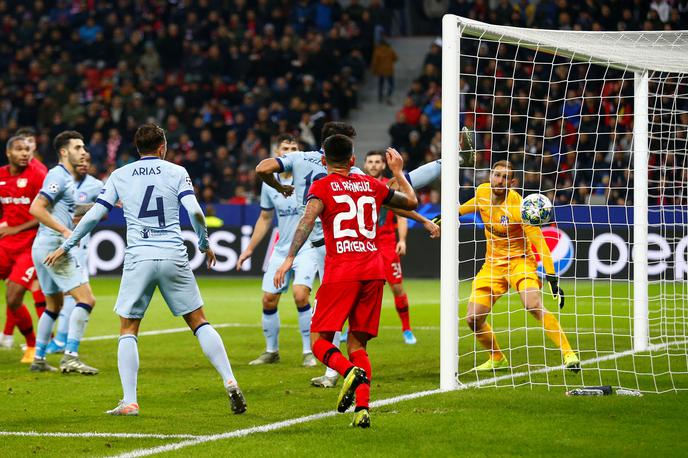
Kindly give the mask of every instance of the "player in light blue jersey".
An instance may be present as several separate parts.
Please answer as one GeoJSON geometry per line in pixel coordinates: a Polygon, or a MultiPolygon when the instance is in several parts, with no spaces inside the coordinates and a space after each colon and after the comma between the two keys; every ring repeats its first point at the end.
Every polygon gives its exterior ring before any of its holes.
{"type": "MultiPolygon", "coordinates": [[[[256,168],[257,174],[266,184],[285,196],[294,195],[298,204],[301,217],[305,209],[308,190],[313,182],[327,175],[327,170],[323,162],[323,151],[319,150],[306,152],[300,151],[290,153],[280,157],[264,159],[256,168]],[[278,182],[275,174],[289,171],[293,177],[293,185],[278,182]]],[[[317,248],[320,255],[318,269],[321,279],[324,273],[324,259],[325,255],[324,238],[321,222],[318,218],[309,239],[311,246],[317,248]]],[[[356,134],[355,129],[351,125],[341,122],[327,122],[322,129],[322,140],[334,134],[343,134],[353,139],[356,134]]],[[[358,167],[352,167],[351,173],[365,174],[358,167]]]]}
{"type": "Polygon", "coordinates": [[[76,169],[83,160],[85,154],[83,137],[80,133],[73,131],[65,131],[55,137],[53,144],[60,160],[59,164],[48,172],[40,192],[31,205],[30,212],[40,223],[39,229],[32,248],[32,256],[39,283],[46,297],[46,309],[39,320],[36,344],[36,354],[30,369],[35,372],[51,372],[57,370],[45,362],[46,350],[54,324],[63,305],[64,292],[72,295],[76,303],[70,319],[65,353],[60,363],[60,370],[64,373],[74,372],[90,375],[98,374],[98,370],[82,362],[77,352],[95,302],[95,298],[88,282],[81,274],[81,267],[75,256],[70,255],[51,265],[44,264],[47,255],[61,245],[72,233],[75,204],[75,179],[77,175],[76,169]]]}
{"type": "MultiPolygon", "coordinates": [[[[324,163],[324,152],[320,151],[300,152],[291,153],[279,158],[269,158],[261,161],[256,168],[256,172],[265,183],[283,195],[288,196],[294,194],[299,205],[299,212],[302,217],[305,210],[308,191],[313,182],[327,175],[327,169],[324,163]],[[290,170],[293,175],[293,185],[281,183],[276,179],[275,174],[290,170]]],[[[318,269],[321,279],[323,275],[325,253],[324,238],[321,221],[318,217],[308,242],[318,251],[318,269]]],[[[356,135],[355,128],[349,124],[341,122],[328,122],[323,126],[321,136],[323,140],[335,134],[341,134],[353,139],[356,135]]],[[[328,368],[325,375],[311,379],[311,385],[328,388],[335,386],[339,376],[334,370],[328,368]]],[[[395,210],[399,215],[413,219],[423,224],[423,218],[415,212],[405,212],[395,210]]],[[[351,173],[364,174],[362,170],[356,167],[351,167],[351,173]]],[[[334,342],[340,342],[340,332],[334,335],[334,342]]]]}
{"type": "Polygon", "coordinates": [[[414,189],[420,189],[426,187],[441,176],[441,159],[439,159],[425,164],[417,168],[406,174],[406,178],[414,189]]]}
{"type": "MultiPolygon", "coordinates": [[[[82,163],[77,166],[76,171],[78,176],[75,189],[75,202],[76,202],[74,223],[78,223],[81,218],[94,204],[103,186],[103,182],[93,176],[88,174],[91,164],[91,159],[90,154],[86,152],[82,163]]],[[[65,295],[62,308],[59,314],[57,325],[57,333],[47,347],[47,354],[58,353],[64,352],[69,328],[69,318],[76,304],[75,299],[70,295],[65,295]]],[[[84,281],[88,281],[89,277],[88,262],[88,245],[91,235],[89,234],[82,239],[79,246],[72,251],[82,269],[82,273],[84,281]]]]}
{"type": "Polygon", "coordinates": [[[199,251],[206,253],[208,267],[215,264],[215,256],[209,245],[204,215],[195,197],[191,180],[184,168],[164,160],[167,149],[164,131],[155,124],[143,124],[135,133],[135,144],[141,158],[114,171],[103,188],[94,206],[86,213],[72,235],[44,261],[49,265],[58,264],[115,205],[118,200],[122,202],[127,228],[127,247],[125,252],[124,269],[115,309],[120,318],[120,335],[118,349],[118,367],[124,395],[118,406],[106,413],[113,415],[138,415],[137,390],[138,356],[137,337],[141,320],[157,287],[174,315],[183,317],[196,336],[204,353],[221,376],[234,413],[243,413],[246,409],[246,402],[235,378],[221,337],[206,319],[199,290],[190,266],[180,226],[179,213],[180,204],[185,207],[198,238],[199,251]]]}
{"type": "MultiPolygon", "coordinates": [[[[280,326],[280,320],[277,308],[282,293],[286,292],[291,281],[294,300],[297,308],[299,329],[302,337],[302,366],[313,367],[318,364],[311,351],[310,338],[310,324],[311,316],[310,295],[319,264],[319,255],[316,248],[305,245],[299,252],[285,284],[280,288],[275,288],[273,283],[274,275],[286,256],[300,218],[299,207],[295,194],[286,197],[263,182],[261,192],[261,212],[248,245],[239,257],[236,270],[241,270],[242,266],[252,255],[256,247],[269,232],[273,224],[273,219],[276,214],[279,238],[270,256],[268,267],[263,277],[262,289],[264,294],[262,300],[263,311],[262,316],[262,326],[266,344],[266,351],[248,364],[257,365],[277,363],[280,359],[278,341],[280,326]]],[[[276,158],[298,150],[298,144],[292,135],[279,135],[276,158]]],[[[275,178],[278,182],[288,185],[292,183],[291,173],[285,172],[275,178]]]]}
{"type": "MultiPolygon", "coordinates": [[[[261,161],[256,168],[256,172],[263,182],[285,196],[295,195],[299,208],[299,216],[303,215],[307,201],[307,195],[311,185],[315,181],[327,175],[327,170],[323,160],[323,150],[306,152],[301,151],[290,153],[278,158],[269,158],[261,161]],[[276,173],[291,172],[293,177],[293,185],[281,183],[276,178],[276,173]]],[[[305,246],[309,245],[317,251],[318,274],[322,280],[324,272],[325,243],[321,220],[318,218],[310,235],[309,241],[305,246]]],[[[354,127],[346,123],[340,122],[328,122],[323,126],[321,136],[323,140],[332,135],[341,134],[353,139],[356,134],[354,127]]],[[[333,387],[338,378],[338,373],[328,368],[325,375],[311,379],[311,383],[315,386],[326,387],[333,387]]],[[[364,174],[361,170],[352,166],[351,173],[364,174]]],[[[340,332],[334,335],[334,342],[340,342],[340,332]]]]}
{"type": "MultiPolygon", "coordinates": [[[[441,158],[423,165],[406,174],[406,178],[414,189],[421,189],[428,186],[434,181],[440,178],[441,174],[441,158]]],[[[475,152],[473,139],[474,133],[468,127],[464,126],[461,132],[459,139],[460,152],[459,153],[459,166],[472,166],[475,161],[475,152]]],[[[391,180],[393,186],[394,180],[391,180]]]]}

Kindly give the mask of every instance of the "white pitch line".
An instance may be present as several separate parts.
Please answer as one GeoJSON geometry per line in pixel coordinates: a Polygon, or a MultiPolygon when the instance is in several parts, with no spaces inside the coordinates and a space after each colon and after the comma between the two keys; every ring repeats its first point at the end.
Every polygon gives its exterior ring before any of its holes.
{"type": "Polygon", "coordinates": [[[48,437],[71,438],[139,438],[162,439],[192,439],[202,437],[202,436],[187,434],[155,434],[133,433],[111,433],[89,432],[76,433],[72,432],[49,432],[27,431],[0,431],[0,436],[31,437],[48,437]]]}
{"type": "MultiPolygon", "coordinates": [[[[191,332],[190,327],[182,327],[178,328],[174,328],[155,330],[139,332],[139,336],[149,336],[171,334],[185,332],[191,332]]],[[[222,323],[220,324],[213,324],[213,327],[217,329],[222,328],[257,328],[262,326],[258,324],[226,323],[222,323]]],[[[106,335],[87,337],[81,339],[81,341],[94,341],[118,339],[119,335],[112,334],[110,335],[106,335]]]]}
{"type": "MultiPolygon", "coordinates": [[[[188,327],[181,327],[179,328],[174,328],[146,331],[140,332],[138,337],[145,336],[150,336],[172,334],[186,332],[191,332],[188,327]]],[[[254,324],[236,323],[222,323],[213,325],[215,329],[227,328],[260,328],[263,326],[258,323],[254,324]]],[[[91,341],[114,340],[119,338],[119,334],[105,335],[86,337],[81,341],[91,341]]],[[[571,332],[589,332],[610,333],[615,330],[605,328],[577,328],[571,332]]],[[[416,326],[412,329],[423,331],[438,331],[441,329],[437,326],[416,326]]],[[[380,326],[380,330],[400,330],[400,326],[380,326]]],[[[296,329],[298,325],[282,324],[281,328],[296,329]]],[[[541,331],[540,327],[530,327],[524,329],[531,332],[541,331]]],[[[617,329],[617,331],[626,331],[630,334],[630,329],[617,329]]],[[[523,331],[523,329],[509,331],[512,332],[523,331]]]]}
{"type": "MultiPolygon", "coordinates": [[[[140,449],[114,456],[113,458],[136,458],[164,453],[210,442],[239,437],[243,437],[253,434],[273,431],[304,423],[332,417],[338,414],[334,411],[328,411],[319,413],[268,424],[212,435],[202,436],[192,439],[150,448],[140,449]]],[[[491,384],[506,379],[511,379],[536,374],[552,372],[565,369],[564,365],[541,368],[534,371],[526,371],[477,381],[463,384],[452,390],[444,390],[436,389],[412,393],[376,401],[371,403],[372,408],[379,407],[442,393],[465,390],[491,384]]],[[[626,351],[582,361],[582,365],[617,359],[639,353],[633,350],[626,351]]],[[[651,345],[647,351],[656,351],[674,345],[682,345],[688,343],[688,339],[669,343],[651,345]]]]}

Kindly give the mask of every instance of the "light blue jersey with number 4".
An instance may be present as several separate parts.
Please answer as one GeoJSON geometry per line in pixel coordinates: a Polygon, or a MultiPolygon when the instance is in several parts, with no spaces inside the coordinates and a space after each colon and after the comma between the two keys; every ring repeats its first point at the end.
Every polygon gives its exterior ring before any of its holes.
{"type": "Polygon", "coordinates": [[[189,260],[182,236],[179,217],[180,202],[183,196],[194,193],[191,180],[183,167],[155,157],[145,157],[137,161],[126,165],[114,171],[104,186],[97,201],[110,210],[120,199],[123,204],[124,215],[127,225],[127,246],[125,254],[125,263],[147,260],[189,260]]]}
{"type": "MultiPolygon", "coordinates": [[[[276,159],[280,165],[280,172],[286,171],[292,173],[293,177],[294,194],[298,203],[300,216],[304,214],[307,201],[307,197],[311,184],[315,181],[327,176],[327,169],[322,163],[323,151],[318,151],[302,152],[298,152],[290,153],[276,159]]],[[[309,239],[313,242],[322,240],[324,236],[321,220],[318,218],[314,226],[309,239]]],[[[365,174],[357,167],[352,167],[350,173],[357,174],[365,174]]]]}

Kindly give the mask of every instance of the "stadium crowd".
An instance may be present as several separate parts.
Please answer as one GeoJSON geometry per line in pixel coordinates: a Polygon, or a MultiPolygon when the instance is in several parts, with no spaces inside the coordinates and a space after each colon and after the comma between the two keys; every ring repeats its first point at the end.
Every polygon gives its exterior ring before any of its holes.
{"type": "MultiPolygon", "coordinates": [[[[633,119],[633,72],[605,72],[602,67],[554,59],[550,55],[496,44],[464,37],[461,47],[461,87],[463,111],[460,124],[470,127],[477,152],[474,167],[466,167],[461,176],[463,202],[472,196],[476,185],[487,180],[490,163],[508,158],[520,172],[518,177],[525,194],[536,191],[545,192],[555,203],[632,205],[633,175],[630,168],[633,119]]],[[[587,0],[583,2],[568,2],[564,0],[516,1],[452,0],[447,12],[490,23],[536,28],[598,31],[669,30],[685,29],[688,22],[688,1],[643,1],[587,0]]],[[[668,134],[665,126],[688,125],[688,92],[686,84],[670,80],[665,85],[651,84],[650,204],[687,204],[686,128],[668,134]],[[673,102],[677,104],[674,116],[658,108],[670,108],[673,102]]],[[[410,169],[439,158],[441,142],[441,40],[434,40],[424,60],[421,74],[413,82],[389,132],[392,144],[405,154],[410,169]]],[[[435,203],[439,200],[439,183],[425,193],[423,199],[435,203]]]]}
{"type": "MultiPolygon", "coordinates": [[[[346,118],[358,103],[358,89],[372,60],[374,46],[398,16],[405,31],[404,0],[253,0],[179,2],[120,0],[116,4],[60,0],[29,2],[0,0],[0,64],[5,71],[0,76],[0,145],[22,125],[37,128],[39,155],[49,166],[57,162],[49,141],[56,133],[69,128],[83,132],[93,159],[93,174],[104,179],[115,168],[137,159],[132,140],[135,127],[150,120],[165,127],[169,142],[169,159],[186,167],[203,202],[254,203],[259,190],[253,167],[269,154],[278,133],[294,133],[305,150],[320,144],[320,128],[325,121],[346,118]]],[[[466,45],[463,72],[477,77],[462,79],[463,89],[474,92],[478,84],[499,96],[465,100],[470,108],[461,121],[475,130],[479,175],[496,159],[511,158],[524,172],[520,180],[525,189],[549,190],[556,203],[631,203],[630,120],[614,122],[611,115],[632,113],[632,97],[628,85],[600,88],[557,84],[547,103],[530,99],[525,86],[514,92],[512,110],[508,113],[511,89],[497,86],[487,74],[496,70],[530,78],[523,61],[534,58],[533,52],[501,57],[520,60],[511,67],[494,68],[495,46],[479,50],[475,42],[466,45]],[[598,130],[597,113],[608,113],[607,126],[598,130]],[[618,96],[612,103],[599,97],[603,90],[618,96]]],[[[498,24],[569,30],[656,30],[685,28],[688,21],[688,0],[632,0],[586,0],[582,3],[557,0],[442,0],[431,8],[498,24]]],[[[441,43],[434,41],[390,131],[392,143],[406,155],[409,170],[440,156],[441,43]]],[[[671,163],[683,167],[686,155],[667,155],[650,165],[670,171],[654,178],[660,203],[673,203],[681,193],[672,184],[688,177],[672,172],[671,163]]],[[[552,61],[533,66],[536,76],[549,78],[552,61]]],[[[467,191],[479,179],[470,174],[461,177],[467,191]]],[[[569,76],[563,66],[556,73],[559,84],[569,76]]],[[[431,189],[423,197],[436,202],[440,195],[431,189]]],[[[585,67],[575,66],[583,76],[585,67]]]]}
{"type": "Polygon", "coordinates": [[[152,120],[167,129],[168,159],[187,168],[203,201],[243,203],[254,199],[257,184],[253,167],[270,153],[271,144],[279,133],[296,133],[304,149],[320,145],[320,128],[325,121],[345,118],[357,105],[358,87],[371,60],[375,38],[389,25],[391,11],[379,0],[364,2],[349,0],[344,7],[334,0],[263,0],[249,1],[145,2],[125,0],[114,2],[76,2],[64,0],[27,2],[0,0],[0,67],[4,69],[0,78],[0,144],[4,144],[19,126],[36,126],[40,156],[49,166],[57,162],[49,140],[64,129],[75,129],[85,135],[96,175],[103,179],[115,168],[137,159],[132,140],[137,125],[152,120]]]}

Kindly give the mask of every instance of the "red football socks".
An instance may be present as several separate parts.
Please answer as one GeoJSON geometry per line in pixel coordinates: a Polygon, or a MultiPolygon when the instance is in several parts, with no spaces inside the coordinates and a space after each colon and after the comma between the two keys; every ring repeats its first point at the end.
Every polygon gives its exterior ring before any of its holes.
{"type": "Polygon", "coordinates": [[[43,291],[39,289],[31,292],[34,301],[36,312],[39,319],[45,310],[46,306],[46,300],[43,291]]]}
{"type": "Polygon", "coordinates": [[[35,332],[34,334],[32,319],[30,313],[27,308],[23,303],[22,306],[13,312],[15,317],[17,327],[25,338],[28,347],[35,347],[36,343],[35,332]]]}
{"type": "MultiPolygon", "coordinates": [[[[350,360],[352,364],[365,370],[368,380],[370,381],[372,376],[371,365],[367,352],[363,348],[350,353],[350,360]]],[[[370,392],[370,383],[362,383],[357,388],[355,393],[356,405],[357,408],[369,408],[370,392]]]]}
{"type": "Polygon", "coordinates": [[[313,345],[312,348],[314,356],[325,365],[333,369],[343,376],[353,366],[350,361],[345,358],[337,347],[323,338],[319,338],[313,345]]]}
{"type": "Polygon", "coordinates": [[[406,294],[402,294],[404,295],[394,297],[395,305],[398,314],[401,320],[402,324],[402,331],[411,330],[410,324],[409,311],[408,298],[406,294]]]}
{"type": "Polygon", "coordinates": [[[6,306],[6,321],[4,327],[3,334],[11,336],[13,333],[16,322],[16,320],[13,312],[9,306],[6,306]]]}

